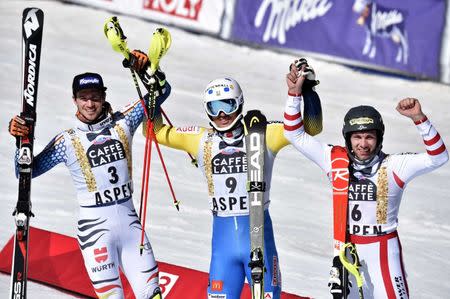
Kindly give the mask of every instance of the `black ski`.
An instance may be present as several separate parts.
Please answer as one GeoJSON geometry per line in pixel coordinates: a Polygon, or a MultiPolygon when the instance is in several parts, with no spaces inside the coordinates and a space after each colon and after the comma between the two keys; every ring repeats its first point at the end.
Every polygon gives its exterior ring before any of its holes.
{"type": "Polygon", "coordinates": [[[249,110],[244,118],[246,151],[247,161],[247,169],[248,181],[247,185],[250,221],[250,264],[252,281],[251,285],[252,299],[263,299],[264,295],[264,274],[265,270],[264,263],[264,196],[265,189],[264,172],[264,160],[266,144],[265,137],[267,122],[266,117],[258,110],[249,110]]]}
{"type": "Polygon", "coordinates": [[[15,211],[14,212],[16,227],[11,277],[11,299],[22,299],[26,297],[27,274],[29,227],[29,218],[32,216],[30,195],[32,172],[34,129],[36,120],[36,109],[38,86],[38,80],[44,15],[43,11],[37,8],[27,8],[23,10],[22,27],[22,55],[23,77],[22,106],[22,111],[20,115],[26,122],[29,127],[29,136],[20,138],[18,159],[19,177],[18,199],[15,211]]]}

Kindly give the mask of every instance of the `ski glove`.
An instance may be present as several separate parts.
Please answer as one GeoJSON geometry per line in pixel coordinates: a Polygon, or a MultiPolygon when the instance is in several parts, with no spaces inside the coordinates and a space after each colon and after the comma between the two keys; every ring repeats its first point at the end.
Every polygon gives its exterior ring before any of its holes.
{"type": "Polygon", "coordinates": [[[29,128],[26,124],[26,121],[22,118],[20,116],[16,115],[11,119],[9,123],[8,130],[11,135],[16,138],[16,146],[19,147],[20,145],[20,137],[24,137],[28,135],[29,133],[29,128]]]}
{"type": "Polygon", "coordinates": [[[305,76],[305,81],[303,84],[302,89],[303,91],[308,90],[313,90],[314,92],[314,86],[318,85],[321,82],[318,80],[316,80],[315,73],[312,67],[309,66],[307,61],[304,57],[294,61],[294,64],[297,69],[300,73],[300,76],[305,76]],[[302,72],[301,69],[303,65],[306,65],[305,69],[302,72]]]}
{"type": "Polygon", "coordinates": [[[164,73],[158,68],[153,75],[150,73],[150,69],[147,69],[147,71],[139,74],[139,76],[142,82],[149,93],[153,91],[157,97],[163,94],[163,88],[166,82],[166,77],[164,73]],[[152,85],[153,83],[153,87],[152,89],[152,85]]]}
{"type": "Polygon", "coordinates": [[[141,73],[146,71],[150,65],[149,59],[147,55],[143,52],[139,50],[134,50],[130,52],[130,58],[128,62],[130,68],[138,73],[141,73]]]}
{"type": "Polygon", "coordinates": [[[161,86],[160,91],[157,92],[156,95],[154,103],[154,109],[151,108],[152,104],[150,96],[150,94],[146,94],[144,97],[144,100],[147,106],[147,108],[150,113],[150,118],[153,119],[161,114],[161,106],[165,101],[167,99],[171,92],[171,87],[168,83],[163,86],[161,86]]]}
{"type": "Polygon", "coordinates": [[[319,84],[319,80],[317,80],[313,68],[309,66],[307,61],[305,58],[301,58],[294,61],[294,63],[290,65],[290,71],[294,66],[299,73],[298,75],[305,77],[302,87],[301,91],[303,98],[304,105],[303,118],[305,131],[312,136],[319,134],[323,128],[323,120],[321,102],[319,96],[315,90],[315,86],[319,84]]]}
{"type": "Polygon", "coordinates": [[[347,294],[351,293],[350,292],[351,283],[348,279],[348,272],[345,272],[346,277],[347,276],[345,280],[348,282],[347,286],[343,286],[342,284],[344,272],[344,267],[339,258],[339,256],[335,256],[333,259],[333,264],[330,271],[330,277],[328,283],[333,299],[339,299],[343,298],[343,288],[346,287],[347,289],[347,294]]]}
{"type": "Polygon", "coordinates": [[[144,85],[148,92],[152,91],[156,92],[156,96],[163,94],[163,89],[165,82],[166,77],[164,73],[159,68],[152,74],[150,67],[151,65],[148,56],[143,52],[139,50],[134,50],[130,52],[130,60],[124,59],[122,64],[125,68],[129,68],[136,72],[144,85]],[[152,90],[152,84],[154,84],[153,88],[152,90]]]}

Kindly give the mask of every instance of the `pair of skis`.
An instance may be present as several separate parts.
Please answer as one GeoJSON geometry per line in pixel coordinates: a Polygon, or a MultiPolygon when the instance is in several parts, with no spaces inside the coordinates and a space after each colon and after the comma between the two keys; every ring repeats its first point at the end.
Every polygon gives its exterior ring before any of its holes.
{"type": "Polygon", "coordinates": [[[104,32],[114,51],[118,52],[124,56],[124,66],[129,68],[147,120],[146,127],[146,142],[144,156],[143,178],[141,188],[141,201],[140,205],[139,218],[142,222],[142,229],[141,242],[139,247],[141,255],[144,247],[143,243],[144,239],[148,196],[148,191],[152,145],[154,142],[167,180],[173,199],[173,203],[179,211],[179,202],[176,198],[161,151],[154,132],[153,120],[155,116],[157,89],[165,84],[165,78],[156,79],[155,75],[158,69],[160,60],[167,52],[171,45],[171,36],[168,30],[163,28],[157,28],[152,37],[148,54],[150,65],[149,69],[144,73],[137,73],[140,79],[148,90],[149,96],[149,103],[148,108],[145,103],[135,72],[130,66],[131,54],[127,44],[126,37],[116,16],[114,16],[106,20],[104,27],[104,32]]]}
{"type": "Polygon", "coordinates": [[[18,199],[16,207],[14,212],[16,228],[14,240],[13,262],[12,263],[10,298],[17,299],[25,299],[27,295],[28,246],[29,234],[29,225],[30,217],[34,216],[31,210],[30,192],[31,188],[33,153],[34,132],[36,120],[36,112],[38,85],[42,39],[44,15],[43,11],[38,8],[27,8],[23,10],[22,21],[22,67],[23,81],[22,100],[22,111],[20,115],[25,121],[29,129],[29,134],[25,137],[20,137],[18,161],[19,178],[18,199]]]}
{"type": "Polygon", "coordinates": [[[249,265],[252,279],[251,286],[252,299],[264,299],[264,275],[265,271],[264,254],[264,194],[265,190],[264,171],[264,166],[266,143],[265,137],[267,124],[266,117],[258,110],[249,110],[243,120],[244,124],[247,164],[247,186],[250,221],[250,261],[249,265]]]}
{"type": "MultiPolygon", "coordinates": [[[[363,283],[362,277],[359,271],[360,264],[355,245],[348,242],[348,232],[347,228],[348,218],[348,197],[349,179],[350,175],[349,170],[349,159],[345,148],[338,146],[334,146],[331,152],[333,196],[333,208],[334,248],[337,253],[342,266],[337,270],[341,271],[341,289],[340,298],[346,299],[348,296],[348,272],[355,276],[356,280],[360,299],[364,298],[362,287],[363,283]],[[352,257],[352,263],[347,257],[348,255],[352,257]]],[[[335,267],[340,265],[332,265],[335,267]]]]}

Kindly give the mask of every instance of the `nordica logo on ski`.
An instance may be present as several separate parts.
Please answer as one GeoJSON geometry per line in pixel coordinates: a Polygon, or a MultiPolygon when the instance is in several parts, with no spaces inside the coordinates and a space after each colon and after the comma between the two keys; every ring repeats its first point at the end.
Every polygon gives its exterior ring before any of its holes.
{"type": "Polygon", "coordinates": [[[25,18],[23,26],[27,40],[40,26],[36,12],[39,10],[35,8],[30,10],[25,18]]]}
{"type": "Polygon", "coordinates": [[[30,43],[29,48],[28,57],[28,61],[27,65],[28,65],[27,73],[28,75],[26,79],[27,85],[25,90],[24,91],[24,98],[29,105],[33,107],[34,106],[35,96],[35,91],[36,69],[37,47],[36,45],[30,43]]]}
{"type": "MultiPolygon", "coordinates": [[[[33,107],[34,106],[36,86],[35,87],[36,75],[36,62],[38,53],[37,52],[37,45],[29,42],[28,47],[25,47],[25,51],[29,52],[24,54],[27,55],[25,64],[27,67],[26,72],[27,76],[25,78],[26,82],[26,86],[24,92],[24,98],[29,105],[33,107]]],[[[37,14],[38,9],[35,8],[30,10],[24,20],[23,29],[27,40],[32,34],[38,30],[40,26],[37,14]]]]}

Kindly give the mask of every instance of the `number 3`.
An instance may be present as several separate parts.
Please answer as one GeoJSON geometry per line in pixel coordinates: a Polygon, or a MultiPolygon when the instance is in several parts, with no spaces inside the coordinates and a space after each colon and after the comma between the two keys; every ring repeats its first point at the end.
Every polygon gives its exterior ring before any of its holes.
{"type": "Polygon", "coordinates": [[[112,166],[108,168],[108,174],[109,172],[111,174],[111,178],[108,180],[113,184],[114,184],[118,182],[119,178],[118,174],[117,176],[117,171],[116,167],[112,166]]]}

